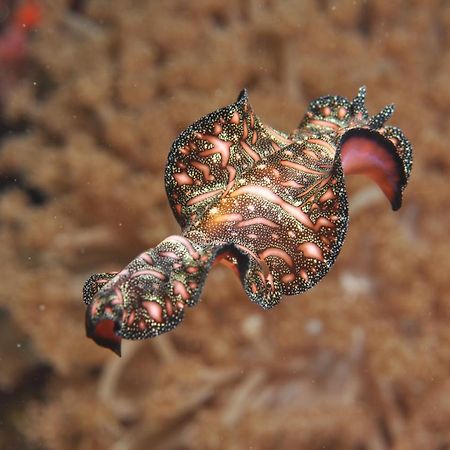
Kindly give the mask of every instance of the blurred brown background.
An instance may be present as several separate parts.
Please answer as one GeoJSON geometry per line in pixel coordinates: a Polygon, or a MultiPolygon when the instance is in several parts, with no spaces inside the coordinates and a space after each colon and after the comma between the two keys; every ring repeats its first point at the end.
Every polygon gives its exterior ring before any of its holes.
{"type": "Polygon", "coordinates": [[[167,450],[254,449],[450,450],[450,257],[449,228],[450,2],[440,0],[246,1],[42,0],[34,29],[25,27],[19,48],[8,33],[14,31],[13,14],[24,2],[0,2],[0,246],[1,276],[0,303],[0,449],[167,450]],[[188,311],[184,323],[171,333],[152,340],[125,345],[122,360],[85,337],[81,286],[90,273],[119,269],[139,253],[179,230],[165,199],[163,176],[166,155],[177,134],[200,116],[233,101],[241,89],[247,86],[255,112],[272,126],[288,131],[295,127],[313,98],[330,93],[353,97],[362,84],[368,85],[368,111],[373,114],[392,101],[398,106],[391,123],[401,127],[415,148],[414,168],[401,211],[394,214],[376,186],[367,180],[349,179],[351,225],[343,250],[330,274],[314,289],[300,297],[287,297],[280,306],[266,313],[248,301],[232,272],[220,267],[211,272],[200,306],[188,311]]]}

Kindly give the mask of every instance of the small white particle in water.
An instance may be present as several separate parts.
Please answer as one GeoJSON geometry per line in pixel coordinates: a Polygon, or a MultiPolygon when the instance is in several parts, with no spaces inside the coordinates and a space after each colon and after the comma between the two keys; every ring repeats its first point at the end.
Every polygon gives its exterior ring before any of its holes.
{"type": "Polygon", "coordinates": [[[44,304],[40,304],[38,307],[39,311],[41,311],[41,312],[46,310],[46,306],[44,304]]]}
{"type": "Polygon", "coordinates": [[[323,329],[323,324],[321,320],[317,319],[310,319],[305,325],[305,329],[309,334],[313,335],[317,335],[321,333],[323,329]]]}
{"type": "Polygon", "coordinates": [[[242,322],[242,331],[248,336],[257,336],[261,334],[264,324],[263,318],[260,315],[254,314],[245,318],[242,322]]]}
{"type": "Polygon", "coordinates": [[[342,288],[347,294],[347,299],[353,299],[353,300],[359,296],[366,296],[370,294],[373,290],[373,283],[371,279],[368,275],[359,273],[359,274],[354,273],[346,271],[340,275],[339,280],[342,288]]]}
{"type": "Polygon", "coordinates": [[[18,343],[16,344],[17,348],[21,348],[22,346],[22,344],[20,343],[18,343]]]}

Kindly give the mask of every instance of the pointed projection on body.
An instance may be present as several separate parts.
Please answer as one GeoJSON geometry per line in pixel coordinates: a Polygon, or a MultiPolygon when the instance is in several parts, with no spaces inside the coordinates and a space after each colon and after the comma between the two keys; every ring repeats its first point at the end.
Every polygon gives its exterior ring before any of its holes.
{"type": "Polygon", "coordinates": [[[220,262],[232,268],[239,277],[250,300],[267,309],[276,305],[283,295],[296,295],[313,287],[331,268],[343,244],[348,224],[348,213],[345,176],[351,174],[365,174],[377,183],[396,211],[401,205],[402,197],[411,169],[413,149],[399,128],[384,125],[393,113],[393,106],[387,106],[376,116],[369,116],[364,103],[366,90],[363,86],[352,101],[340,96],[325,96],[312,101],[300,125],[290,134],[278,131],[263,123],[254,113],[244,89],[235,103],[208,114],[182,132],[173,144],[167,162],[165,181],[168,200],[182,231],[180,235],[168,237],[156,247],[142,253],[119,273],[105,273],[92,275],[84,286],[87,335],[103,346],[108,347],[120,354],[121,339],[145,339],[172,330],[182,319],[186,308],[197,303],[208,272],[214,263],[220,262]]]}

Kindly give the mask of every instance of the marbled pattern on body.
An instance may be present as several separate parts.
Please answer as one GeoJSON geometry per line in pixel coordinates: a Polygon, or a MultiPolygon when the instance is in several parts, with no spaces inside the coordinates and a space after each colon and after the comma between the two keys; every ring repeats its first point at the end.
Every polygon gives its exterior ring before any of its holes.
{"type": "Polygon", "coordinates": [[[183,131],[173,144],[168,159],[165,177],[166,190],[171,208],[182,229],[182,235],[169,237],[156,247],[141,254],[119,273],[94,275],[85,283],[84,296],[87,307],[86,325],[88,335],[98,343],[120,352],[120,338],[141,339],[156,336],[173,328],[181,321],[186,307],[197,303],[209,269],[216,262],[226,263],[238,274],[249,298],[264,308],[274,307],[284,295],[296,295],[313,287],[331,268],[343,244],[348,224],[348,208],[344,175],[355,173],[366,174],[377,182],[390,201],[394,210],[401,206],[402,194],[411,171],[412,147],[399,128],[384,125],[394,111],[391,104],[374,116],[369,116],[364,103],[366,88],[361,88],[353,101],[339,96],[325,96],[312,101],[305,116],[298,127],[289,134],[275,130],[261,121],[254,113],[244,89],[235,103],[210,113],[183,131]]]}

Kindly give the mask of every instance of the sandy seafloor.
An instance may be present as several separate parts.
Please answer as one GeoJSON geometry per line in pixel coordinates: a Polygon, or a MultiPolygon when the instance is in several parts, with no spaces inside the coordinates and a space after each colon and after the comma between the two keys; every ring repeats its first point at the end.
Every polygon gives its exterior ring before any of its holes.
{"type": "Polygon", "coordinates": [[[2,65],[0,167],[0,448],[27,450],[208,450],[216,449],[445,450],[450,448],[450,189],[450,1],[394,0],[341,1],[201,0],[195,1],[93,0],[80,1],[42,0],[42,22],[29,39],[26,57],[17,68],[2,65]],[[270,125],[288,131],[296,127],[311,99],[328,93],[353,97],[362,84],[367,85],[369,113],[375,113],[392,101],[397,108],[391,123],[401,127],[415,148],[414,168],[401,211],[394,213],[375,185],[366,179],[351,178],[348,184],[351,213],[349,233],[336,265],[318,286],[302,296],[288,298],[268,313],[248,301],[235,274],[221,266],[211,272],[200,305],[188,312],[182,325],[167,335],[139,343],[125,343],[122,360],[85,337],[81,286],[90,273],[119,269],[139,253],[179,230],[166,201],[163,178],[165,161],[170,145],[181,130],[204,114],[233,101],[241,89],[247,86],[255,112],[270,125]]]}

